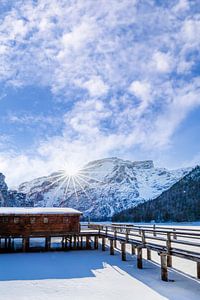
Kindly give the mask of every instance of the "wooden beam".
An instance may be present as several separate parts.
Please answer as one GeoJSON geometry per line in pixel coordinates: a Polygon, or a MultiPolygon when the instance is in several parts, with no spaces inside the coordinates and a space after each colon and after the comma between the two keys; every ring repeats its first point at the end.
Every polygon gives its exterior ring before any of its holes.
{"type": "Polygon", "coordinates": [[[142,258],[142,249],[143,248],[139,247],[137,249],[137,267],[140,269],[142,269],[143,265],[142,258]]]}
{"type": "Polygon", "coordinates": [[[167,262],[167,258],[166,254],[160,254],[161,262],[161,279],[164,281],[168,281],[168,275],[167,262]]]}
{"type": "Polygon", "coordinates": [[[45,240],[45,250],[48,251],[50,250],[51,244],[51,237],[46,237],[45,240]]]}
{"type": "Polygon", "coordinates": [[[122,261],[126,261],[126,243],[122,242],[121,245],[121,257],[122,261]]]}
{"type": "Polygon", "coordinates": [[[132,255],[135,255],[135,247],[132,243],[131,245],[131,251],[132,255]]]}
{"type": "Polygon", "coordinates": [[[23,252],[25,252],[29,250],[29,237],[24,237],[22,240],[22,248],[23,252]]]}
{"type": "Polygon", "coordinates": [[[86,236],[86,249],[91,249],[91,247],[90,236],[86,236]]]}
{"type": "Polygon", "coordinates": [[[106,242],[106,238],[104,237],[102,237],[102,251],[105,251],[106,249],[106,245],[105,247],[106,242]]]}
{"type": "Polygon", "coordinates": [[[110,239],[110,255],[114,255],[114,240],[112,239],[110,239]]]}
{"type": "Polygon", "coordinates": [[[147,260],[151,260],[151,250],[147,248],[147,260]]]}
{"type": "Polygon", "coordinates": [[[98,249],[98,236],[95,236],[94,239],[94,249],[98,249]]]}
{"type": "Polygon", "coordinates": [[[197,262],[197,278],[200,279],[200,262],[197,262]]]}
{"type": "Polygon", "coordinates": [[[170,255],[171,253],[171,235],[168,231],[167,235],[167,239],[166,243],[167,249],[167,255],[168,253],[167,258],[167,267],[172,267],[172,256],[170,255]]]}

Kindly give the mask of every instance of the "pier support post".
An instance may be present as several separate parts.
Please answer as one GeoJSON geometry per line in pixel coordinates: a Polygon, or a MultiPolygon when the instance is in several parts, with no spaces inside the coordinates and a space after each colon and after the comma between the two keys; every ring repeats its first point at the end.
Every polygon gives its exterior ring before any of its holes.
{"type": "Polygon", "coordinates": [[[112,239],[110,239],[110,255],[114,255],[114,240],[112,239]]]}
{"type": "Polygon", "coordinates": [[[122,242],[121,245],[121,257],[122,261],[126,261],[126,243],[122,242]]]}
{"type": "Polygon", "coordinates": [[[139,247],[137,249],[137,267],[140,269],[142,269],[143,265],[142,258],[142,249],[143,248],[139,247]]]}
{"type": "Polygon", "coordinates": [[[90,249],[91,248],[90,237],[91,236],[86,236],[86,249],[90,249]]]}
{"type": "Polygon", "coordinates": [[[151,250],[147,248],[147,260],[151,260],[151,250]]]}
{"type": "Polygon", "coordinates": [[[98,249],[98,236],[95,236],[94,239],[94,249],[98,249]]]}
{"type": "Polygon", "coordinates": [[[197,278],[200,279],[200,262],[197,262],[197,278]]]}
{"type": "Polygon", "coordinates": [[[106,238],[104,237],[102,237],[102,251],[105,251],[106,249],[106,245],[105,247],[106,242],[106,238]]]}
{"type": "Polygon", "coordinates": [[[166,255],[161,253],[160,255],[161,261],[161,279],[164,281],[168,281],[168,276],[167,261],[167,257],[166,255]]]}
{"type": "Polygon", "coordinates": [[[81,239],[80,242],[80,248],[83,249],[83,236],[81,236],[80,239],[81,239]]]}
{"type": "Polygon", "coordinates": [[[132,243],[131,245],[131,251],[132,255],[135,255],[135,247],[132,243]]]}
{"type": "Polygon", "coordinates": [[[69,247],[71,250],[72,246],[72,236],[70,234],[69,239],[69,247]]]}
{"type": "Polygon", "coordinates": [[[45,250],[48,251],[50,250],[51,240],[51,238],[50,237],[46,237],[45,240],[45,250]]]}
{"type": "Polygon", "coordinates": [[[22,248],[23,252],[25,252],[29,250],[29,238],[28,237],[24,237],[22,241],[22,248]]]}

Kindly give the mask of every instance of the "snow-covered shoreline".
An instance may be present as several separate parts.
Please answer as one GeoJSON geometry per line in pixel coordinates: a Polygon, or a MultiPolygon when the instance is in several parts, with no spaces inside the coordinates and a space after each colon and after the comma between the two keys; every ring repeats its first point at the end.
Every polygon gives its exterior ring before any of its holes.
{"type": "Polygon", "coordinates": [[[79,251],[57,252],[35,253],[0,254],[0,300],[52,300],[59,299],[96,300],[101,299],[118,300],[129,300],[133,298],[139,300],[198,300],[200,293],[200,282],[195,278],[196,266],[193,262],[175,258],[173,261],[173,267],[169,274],[170,282],[164,282],[160,280],[160,273],[159,258],[156,253],[152,254],[153,262],[144,260],[144,269],[138,270],[136,266],[136,257],[129,254],[125,263],[121,261],[120,253],[116,251],[115,256],[110,256],[108,251],[104,252],[91,250],[79,251]]]}

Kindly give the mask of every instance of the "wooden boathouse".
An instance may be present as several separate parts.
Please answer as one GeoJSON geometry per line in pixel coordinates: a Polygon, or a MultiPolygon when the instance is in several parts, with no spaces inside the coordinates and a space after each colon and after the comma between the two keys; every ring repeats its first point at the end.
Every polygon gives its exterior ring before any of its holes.
{"type": "Polygon", "coordinates": [[[23,251],[29,250],[29,242],[30,238],[42,237],[45,238],[45,246],[46,250],[48,250],[51,237],[62,237],[68,235],[75,235],[79,234],[80,230],[80,216],[83,214],[79,211],[71,208],[57,208],[51,207],[33,208],[29,207],[25,208],[19,207],[0,207],[0,238],[5,240],[5,245],[7,250],[12,250],[12,244],[14,239],[18,238],[22,238],[22,245],[23,251]]]}

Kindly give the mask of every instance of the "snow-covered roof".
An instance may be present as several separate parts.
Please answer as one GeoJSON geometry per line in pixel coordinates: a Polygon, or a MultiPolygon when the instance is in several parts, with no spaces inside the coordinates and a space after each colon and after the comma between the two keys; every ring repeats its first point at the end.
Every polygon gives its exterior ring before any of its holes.
{"type": "Polygon", "coordinates": [[[5,215],[12,214],[75,214],[79,215],[83,214],[79,211],[72,208],[66,208],[48,207],[0,207],[0,215],[2,215],[7,214],[5,215]]]}

